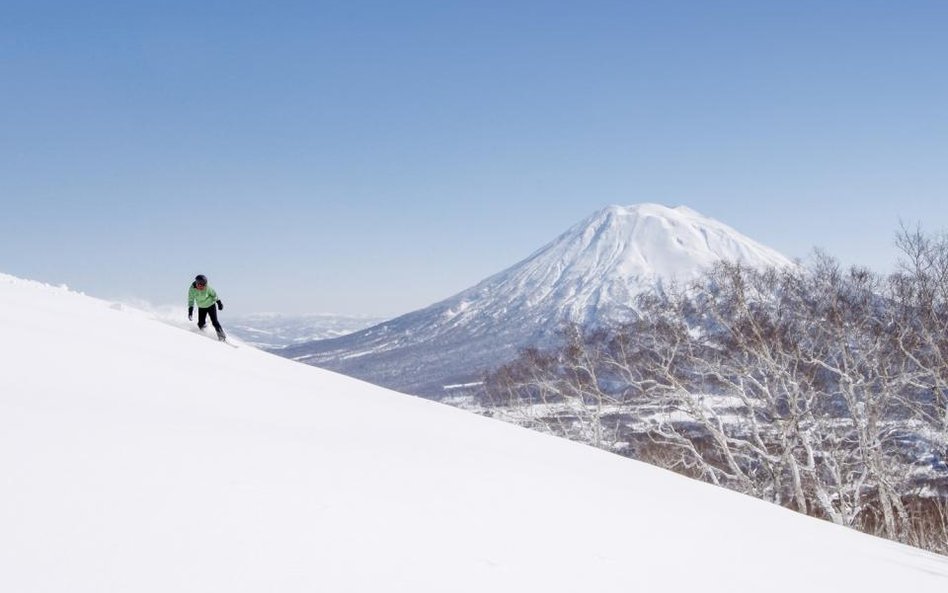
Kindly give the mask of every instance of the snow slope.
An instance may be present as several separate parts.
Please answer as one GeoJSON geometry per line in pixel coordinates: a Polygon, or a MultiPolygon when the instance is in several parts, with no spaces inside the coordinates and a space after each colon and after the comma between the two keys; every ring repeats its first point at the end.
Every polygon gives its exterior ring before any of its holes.
{"type": "Polygon", "coordinates": [[[351,375],[404,392],[438,398],[444,385],[478,380],[484,372],[511,360],[523,346],[547,346],[567,320],[585,325],[607,324],[630,320],[635,296],[664,283],[689,281],[717,262],[726,260],[757,268],[792,266],[790,260],[722,223],[684,207],[670,208],[652,203],[631,206],[610,206],[588,217],[521,262],[444,301],[345,337],[286,348],[280,355],[351,375]]]}
{"type": "Polygon", "coordinates": [[[394,392],[248,348],[233,349],[128,309],[56,288],[0,275],[0,591],[17,592],[374,592],[717,592],[881,591],[944,592],[948,586],[948,559],[870,537],[596,450],[394,392]]]}

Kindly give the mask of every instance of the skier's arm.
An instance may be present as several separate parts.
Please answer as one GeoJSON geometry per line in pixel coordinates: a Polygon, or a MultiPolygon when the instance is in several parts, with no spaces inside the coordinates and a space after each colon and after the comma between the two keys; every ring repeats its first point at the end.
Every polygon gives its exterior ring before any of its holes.
{"type": "Polygon", "coordinates": [[[222,310],[223,306],[222,301],[218,298],[217,294],[214,290],[209,288],[209,296],[216,302],[218,309],[218,310],[222,310]]]}
{"type": "Polygon", "coordinates": [[[191,320],[193,315],[193,310],[195,299],[194,289],[189,287],[188,296],[188,319],[191,320]]]}

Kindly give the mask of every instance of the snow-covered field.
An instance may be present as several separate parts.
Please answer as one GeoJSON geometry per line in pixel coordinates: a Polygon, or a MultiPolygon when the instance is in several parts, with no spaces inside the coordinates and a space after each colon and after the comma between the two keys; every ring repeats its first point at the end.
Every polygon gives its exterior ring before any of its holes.
{"type": "Polygon", "coordinates": [[[0,275],[0,591],[19,592],[384,592],[663,591],[698,592],[901,591],[942,593],[948,589],[948,559],[851,531],[604,452],[377,387],[246,347],[232,349],[143,313],[55,288],[0,275]]]}

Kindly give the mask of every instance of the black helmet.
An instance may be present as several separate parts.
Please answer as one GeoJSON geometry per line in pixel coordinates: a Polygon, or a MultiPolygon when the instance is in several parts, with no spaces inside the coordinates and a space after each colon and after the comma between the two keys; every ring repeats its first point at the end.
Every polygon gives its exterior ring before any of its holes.
{"type": "Polygon", "coordinates": [[[207,279],[205,275],[200,274],[195,277],[195,284],[202,285],[206,285],[207,283],[207,279]]]}

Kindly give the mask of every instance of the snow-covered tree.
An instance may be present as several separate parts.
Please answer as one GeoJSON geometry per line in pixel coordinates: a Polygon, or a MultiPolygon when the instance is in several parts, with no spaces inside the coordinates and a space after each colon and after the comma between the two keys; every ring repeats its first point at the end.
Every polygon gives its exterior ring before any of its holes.
{"type": "Polygon", "coordinates": [[[898,273],[886,278],[859,268],[845,270],[829,256],[817,254],[810,266],[759,271],[722,262],[694,284],[644,295],[637,300],[638,319],[616,330],[585,333],[574,327],[566,328],[563,348],[549,352],[531,351],[488,378],[487,393],[525,424],[621,453],[642,457],[688,474],[836,522],[912,543],[921,542],[912,503],[921,484],[919,459],[944,460],[948,422],[948,240],[903,231],[898,241],[907,259],[898,273]]]}

